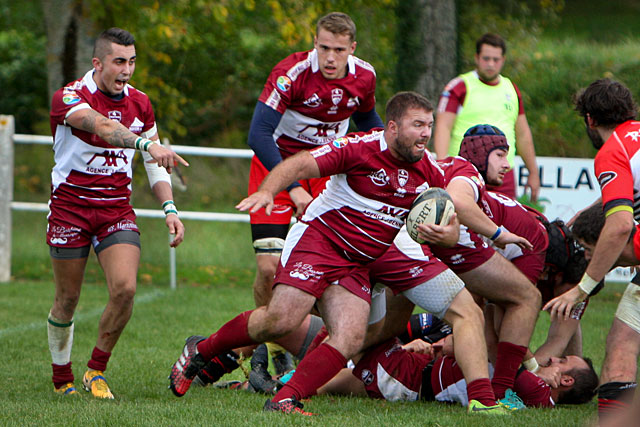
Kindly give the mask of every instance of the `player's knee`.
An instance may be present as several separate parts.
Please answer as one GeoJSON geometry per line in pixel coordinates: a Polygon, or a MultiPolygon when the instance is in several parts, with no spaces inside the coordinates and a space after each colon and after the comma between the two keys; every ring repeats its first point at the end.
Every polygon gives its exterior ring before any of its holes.
{"type": "Polygon", "coordinates": [[[121,284],[117,284],[112,287],[112,291],[110,293],[110,299],[115,303],[119,305],[132,305],[135,297],[136,289],[135,283],[131,284],[132,283],[122,282],[121,284]]]}

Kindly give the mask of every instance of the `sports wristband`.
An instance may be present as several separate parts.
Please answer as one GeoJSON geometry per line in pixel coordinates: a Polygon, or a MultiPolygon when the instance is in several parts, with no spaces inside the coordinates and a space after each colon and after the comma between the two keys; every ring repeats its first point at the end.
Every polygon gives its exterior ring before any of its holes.
{"type": "Polygon", "coordinates": [[[585,273],[582,278],[578,285],[578,286],[582,291],[588,295],[589,295],[598,284],[598,281],[595,280],[585,273]]]}
{"type": "Polygon", "coordinates": [[[159,142],[140,137],[139,137],[135,140],[134,145],[135,149],[142,151],[146,151],[148,152],[149,147],[154,144],[156,144],[159,142]]]}
{"type": "Polygon", "coordinates": [[[501,227],[498,227],[498,228],[494,234],[494,235],[490,237],[490,240],[495,241],[500,235],[502,231],[501,227]]]}
{"type": "Polygon", "coordinates": [[[171,200],[166,200],[162,205],[163,210],[166,216],[170,214],[173,214],[178,215],[178,212],[176,207],[173,201],[171,200]]]}
{"type": "Polygon", "coordinates": [[[528,371],[532,373],[536,373],[540,368],[540,367],[535,357],[530,358],[530,359],[523,361],[523,365],[528,371]]]}

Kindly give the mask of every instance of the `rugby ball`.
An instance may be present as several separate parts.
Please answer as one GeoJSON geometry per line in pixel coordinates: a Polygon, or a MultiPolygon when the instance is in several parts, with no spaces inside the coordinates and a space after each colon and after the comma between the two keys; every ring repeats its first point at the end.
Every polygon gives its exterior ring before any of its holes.
{"type": "Polygon", "coordinates": [[[406,219],[406,226],[408,233],[413,240],[421,244],[426,242],[419,238],[417,226],[420,224],[433,224],[444,225],[448,224],[452,215],[455,211],[454,205],[452,199],[444,189],[436,187],[431,187],[418,195],[414,201],[406,219]]]}

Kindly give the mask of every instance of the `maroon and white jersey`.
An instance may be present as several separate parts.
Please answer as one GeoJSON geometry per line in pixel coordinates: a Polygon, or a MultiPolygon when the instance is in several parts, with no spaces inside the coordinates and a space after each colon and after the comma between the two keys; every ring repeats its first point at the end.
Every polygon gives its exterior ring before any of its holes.
{"type": "Polygon", "coordinates": [[[414,200],[422,191],[433,186],[440,187],[444,186],[444,173],[428,152],[419,162],[411,163],[396,159],[391,153],[384,138],[384,131],[375,131],[353,133],[335,140],[331,143],[310,151],[317,163],[322,176],[332,176],[323,192],[308,205],[302,220],[318,228],[353,261],[369,262],[381,256],[391,245],[394,238],[402,226],[414,200]]]}
{"type": "Polygon", "coordinates": [[[422,373],[425,367],[433,360],[432,356],[407,351],[402,348],[397,338],[395,338],[384,342],[367,351],[356,365],[352,372],[355,377],[362,381],[369,397],[391,401],[415,401],[419,399],[422,385],[422,373]]]}
{"type": "Polygon", "coordinates": [[[346,78],[328,80],[322,76],[319,65],[316,49],[310,51],[294,53],[283,60],[274,67],[259,98],[260,101],[283,115],[273,137],[284,159],[301,150],[308,150],[320,145],[326,144],[337,138],[345,135],[349,127],[349,119],[355,111],[368,112],[375,108],[375,95],[376,77],[374,68],[368,63],[354,56],[349,56],[347,64],[348,70],[346,78]]]}
{"type": "Polygon", "coordinates": [[[522,255],[527,252],[539,252],[546,251],[549,242],[547,231],[543,223],[535,217],[537,213],[528,209],[514,199],[501,193],[488,191],[483,194],[480,205],[486,215],[497,225],[510,232],[525,238],[534,246],[532,251],[524,250],[517,245],[513,244],[507,245],[504,250],[494,248],[507,259],[511,260],[522,255]]]}
{"type": "Polygon", "coordinates": [[[50,118],[51,129],[54,140],[53,150],[55,163],[52,173],[52,200],[58,200],[84,206],[128,206],[131,191],[132,161],[136,150],[112,146],[98,136],[69,126],[65,119],[78,110],[91,108],[108,118],[119,122],[132,132],[139,135],[154,136],[156,131],[154,114],[148,96],[129,85],[125,87],[123,97],[116,101],[100,91],[92,77],[94,70],[90,70],[82,79],[77,80],[58,90],[53,97],[50,118]]]}
{"type": "MultiPolygon", "coordinates": [[[[436,401],[449,402],[456,402],[468,407],[467,385],[462,371],[454,358],[449,356],[445,356],[435,360],[431,373],[431,384],[436,401]]],[[[543,380],[532,373],[524,369],[517,373],[513,389],[527,406],[540,407],[554,407],[555,403],[551,397],[551,389],[543,380]]],[[[489,366],[490,375],[493,376],[493,366],[489,366]]]]}

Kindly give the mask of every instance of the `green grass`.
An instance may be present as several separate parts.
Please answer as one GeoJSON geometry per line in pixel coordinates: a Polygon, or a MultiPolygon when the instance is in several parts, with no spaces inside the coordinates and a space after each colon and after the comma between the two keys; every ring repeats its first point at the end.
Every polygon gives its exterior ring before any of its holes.
{"type": "MultiPolygon", "coordinates": [[[[107,373],[116,398],[114,402],[96,401],[83,392],[76,398],[62,398],[53,394],[50,379],[50,358],[47,346],[45,319],[53,297],[53,286],[48,282],[16,281],[2,286],[2,298],[0,302],[0,344],[3,348],[0,375],[6,385],[3,398],[0,402],[0,425],[36,425],[277,425],[286,424],[359,425],[490,425],[584,425],[586,419],[595,413],[595,403],[577,407],[564,407],[554,410],[529,410],[504,420],[486,420],[466,415],[462,407],[433,403],[392,403],[359,398],[333,397],[316,397],[306,407],[323,415],[318,421],[302,420],[296,417],[287,418],[260,412],[265,397],[242,392],[207,389],[194,389],[181,399],[175,398],[167,388],[167,377],[170,367],[181,350],[184,337],[193,334],[209,334],[235,314],[253,307],[249,286],[232,286],[227,283],[213,283],[209,286],[182,285],[177,291],[171,291],[164,286],[149,285],[139,287],[133,316],[114,352],[107,373]]],[[[81,378],[96,338],[98,319],[106,300],[106,287],[96,284],[86,284],[77,310],[75,339],[72,356],[76,378],[81,378]]],[[[621,286],[609,286],[593,301],[584,319],[585,353],[592,356],[597,367],[601,364],[605,338],[621,286]]],[[[548,316],[543,314],[533,342],[541,343],[548,316]]],[[[242,373],[237,371],[227,377],[241,379],[242,373]]]]}
{"type": "MultiPolygon", "coordinates": [[[[167,236],[163,220],[140,219],[143,248],[138,290],[133,316],[114,352],[107,374],[116,397],[115,402],[94,401],[84,393],[75,400],[60,398],[52,393],[50,362],[46,334],[46,318],[53,296],[49,259],[44,237],[46,222],[43,214],[25,212],[14,215],[13,258],[13,282],[0,285],[0,344],[3,348],[0,376],[8,385],[0,402],[0,425],[77,425],[81,424],[96,425],[277,425],[286,424],[359,425],[381,424],[430,425],[583,425],[595,412],[595,403],[577,407],[564,407],[554,410],[531,410],[504,420],[486,420],[468,416],[461,407],[432,403],[391,403],[358,398],[316,397],[306,407],[323,415],[319,421],[261,413],[264,396],[217,390],[192,390],[183,399],[177,399],[167,390],[169,369],[180,351],[184,338],[192,334],[210,334],[236,314],[253,306],[251,287],[254,264],[248,224],[187,222],[187,238],[177,252],[178,290],[170,291],[168,284],[167,236]]],[[[107,292],[100,269],[92,254],[76,317],[76,332],[72,356],[76,378],[81,377],[96,339],[98,320],[106,302],[107,292]]],[[[584,319],[584,353],[593,359],[598,371],[602,362],[606,335],[622,289],[621,285],[609,285],[591,304],[584,319]]],[[[534,348],[543,342],[548,326],[548,315],[542,313],[532,343],[534,348]]],[[[242,379],[242,373],[237,371],[228,377],[242,379]]]]}

